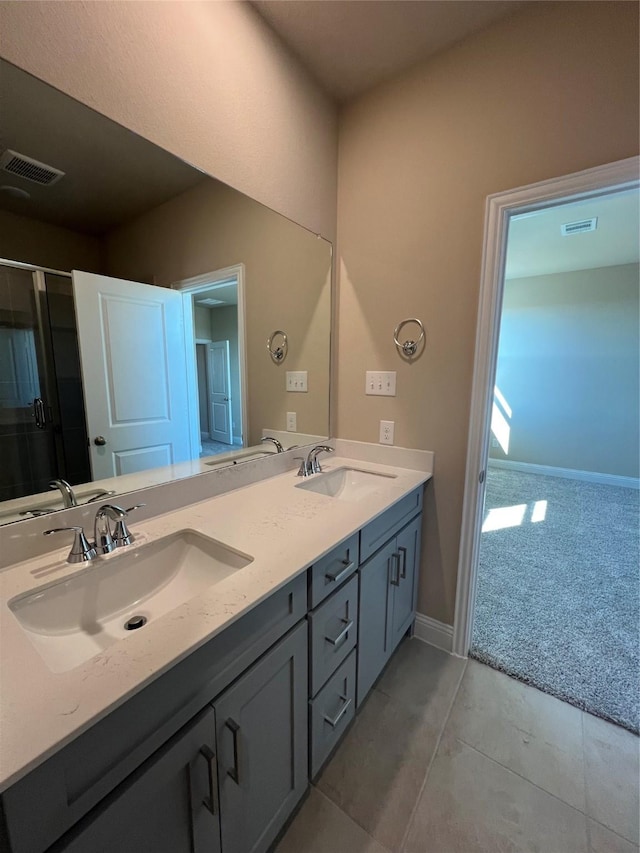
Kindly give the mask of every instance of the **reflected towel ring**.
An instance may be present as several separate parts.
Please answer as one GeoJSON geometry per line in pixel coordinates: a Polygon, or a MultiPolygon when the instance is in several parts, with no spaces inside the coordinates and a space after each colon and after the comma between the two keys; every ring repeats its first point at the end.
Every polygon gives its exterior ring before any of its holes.
{"type": "Polygon", "coordinates": [[[424,341],[425,333],[424,326],[420,320],[416,318],[409,318],[400,322],[396,327],[394,331],[394,342],[400,353],[405,356],[410,358],[417,352],[419,345],[424,341]],[[410,339],[402,343],[397,339],[403,327],[411,322],[417,324],[420,329],[420,335],[415,341],[410,339]]]}
{"type": "Polygon", "coordinates": [[[288,351],[288,341],[287,336],[282,330],[277,330],[272,333],[267,342],[267,348],[274,363],[279,364],[285,359],[288,351]],[[274,347],[273,342],[277,336],[281,336],[283,340],[281,345],[274,347]]]}

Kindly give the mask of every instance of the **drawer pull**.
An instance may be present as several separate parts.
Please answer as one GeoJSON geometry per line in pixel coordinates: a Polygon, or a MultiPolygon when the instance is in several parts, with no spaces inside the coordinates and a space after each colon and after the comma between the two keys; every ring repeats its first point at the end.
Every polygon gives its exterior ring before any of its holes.
{"type": "Polygon", "coordinates": [[[336,572],[328,572],[324,575],[326,579],[331,582],[340,582],[354,567],[354,561],[346,559],[341,561],[343,568],[336,572]]]}
{"type": "Polygon", "coordinates": [[[332,719],[326,715],[324,717],[325,722],[327,722],[331,727],[335,728],[346,713],[352,703],[352,699],[348,698],[342,694],[339,698],[345,703],[343,705],[335,717],[332,719]]]}
{"type": "Polygon", "coordinates": [[[352,629],[354,624],[353,620],[347,619],[341,619],[345,626],[339,634],[335,638],[331,638],[325,635],[325,640],[335,647],[339,645],[342,641],[346,639],[348,632],[352,629]]]}
{"type": "Polygon", "coordinates": [[[394,552],[391,556],[392,563],[390,573],[390,584],[399,587],[400,583],[400,556],[398,553],[394,552]],[[397,570],[396,578],[395,581],[393,575],[394,567],[394,563],[397,570]]]}
{"type": "Polygon", "coordinates": [[[216,810],[215,805],[216,801],[217,779],[217,765],[215,753],[207,745],[203,745],[199,750],[200,754],[207,762],[209,791],[209,797],[202,800],[202,803],[213,816],[216,816],[216,810]]]}
{"type": "Polygon", "coordinates": [[[238,734],[240,727],[231,717],[223,724],[232,732],[233,740],[233,759],[234,767],[226,772],[238,786],[240,784],[239,771],[239,751],[238,734]]]}
{"type": "Polygon", "coordinates": [[[398,550],[402,555],[402,571],[400,575],[400,579],[406,579],[407,555],[407,549],[402,546],[398,546],[398,550]]]}

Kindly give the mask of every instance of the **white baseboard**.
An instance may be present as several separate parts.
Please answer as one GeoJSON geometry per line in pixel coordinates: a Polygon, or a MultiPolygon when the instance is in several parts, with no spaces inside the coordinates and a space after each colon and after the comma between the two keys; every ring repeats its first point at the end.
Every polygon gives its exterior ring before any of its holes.
{"type": "Polygon", "coordinates": [[[451,654],[453,646],[453,627],[420,613],[416,613],[415,622],[414,636],[418,639],[445,651],[451,654]]]}
{"type": "Polygon", "coordinates": [[[585,481],[600,484],[635,489],[640,489],[640,479],[631,477],[595,472],[576,470],[508,460],[489,458],[487,466],[510,470],[555,477],[585,481]]]}

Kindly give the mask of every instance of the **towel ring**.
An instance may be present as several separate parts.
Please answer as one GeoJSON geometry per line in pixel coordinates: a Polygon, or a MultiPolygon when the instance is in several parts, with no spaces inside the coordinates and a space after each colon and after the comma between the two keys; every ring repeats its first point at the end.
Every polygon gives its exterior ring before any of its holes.
{"type": "Polygon", "coordinates": [[[407,357],[412,357],[417,351],[425,336],[424,326],[420,320],[416,318],[409,318],[402,321],[396,327],[394,331],[394,342],[400,353],[407,357]],[[411,322],[417,324],[420,329],[420,335],[417,340],[406,340],[403,344],[397,339],[403,327],[411,322]]]}
{"type": "Polygon", "coordinates": [[[286,356],[288,351],[288,341],[287,336],[282,330],[275,330],[267,340],[267,348],[274,363],[278,364],[282,362],[286,356]],[[273,341],[277,336],[281,336],[283,340],[281,345],[273,347],[273,341]]]}

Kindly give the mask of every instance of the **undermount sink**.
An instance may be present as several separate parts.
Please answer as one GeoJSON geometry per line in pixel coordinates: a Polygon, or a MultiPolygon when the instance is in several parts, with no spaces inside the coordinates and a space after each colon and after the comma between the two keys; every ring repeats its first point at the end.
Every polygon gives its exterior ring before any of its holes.
{"type": "Polygon", "coordinates": [[[10,600],[8,606],[50,669],[57,673],[70,670],[185,602],[252,562],[253,558],[194,531],[186,529],[147,544],[120,549],[71,577],[10,600]]]}
{"type": "Polygon", "coordinates": [[[329,472],[311,475],[308,479],[298,484],[297,488],[315,492],[323,495],[346,500],[358,500],[377,490],[389,480],[395,479],[396,475],[382,473],[346,467],[341,467],[329,472]]]}

